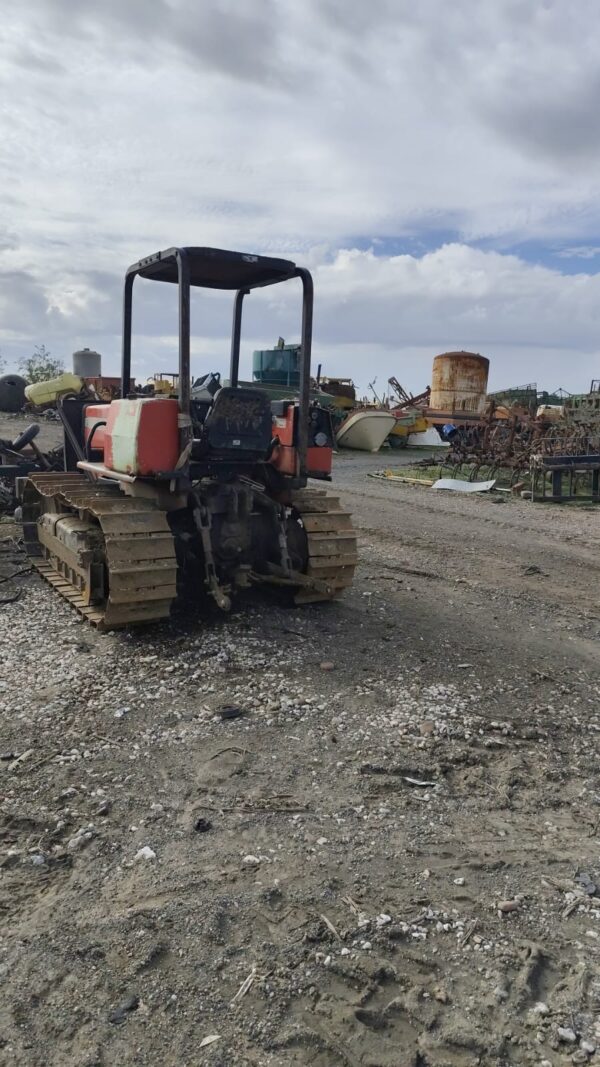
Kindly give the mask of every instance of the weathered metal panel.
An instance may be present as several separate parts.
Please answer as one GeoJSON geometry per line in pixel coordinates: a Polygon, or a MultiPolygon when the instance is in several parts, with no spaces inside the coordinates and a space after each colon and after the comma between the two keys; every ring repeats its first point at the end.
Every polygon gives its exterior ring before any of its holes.
{"type": "Polygon", "coordinates": [[[433,364],[430,403],[431,409],[447,412],[471,412],[480,413],[484,412],[489,368],[489,360],[481,355],[462,351],[445,353],[435,357],[433,364]]]}

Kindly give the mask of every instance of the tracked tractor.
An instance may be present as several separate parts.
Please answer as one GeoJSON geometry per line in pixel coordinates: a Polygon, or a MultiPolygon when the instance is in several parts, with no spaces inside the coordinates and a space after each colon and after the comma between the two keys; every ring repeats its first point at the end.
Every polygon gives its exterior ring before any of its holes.
{"type": "Polygon", "coordinates": [[[287,260],[209,248],[189,247],[162,251],[133,264],[125,274],[121,398],[103,404],[81,397],[63,397],[57,402],[65,433],[65,472],[32,474],[20,482],[25,547],[39,572],[92,624],[107,629],[166,619],[180,594],[199,596],[205,592],[226,612],[237,590],[264,583],[288,588],[298,603],[333,600],[351,583],[357,558],[355,537],[350,518],[337,499],[317,485],[308,487],[308,478],[330,481],[333,443],[330,413],[309,401],[313,292],[311,273],[287,260]],[[301,282],[302,306],[299,398],[272,402],[262,390],[238,386],[243,299],[255,289],[295,280],[301,282]],[[137,277],[178,286],[179,334],[178,397],[131,393],[132,303],[134,282],[137,277]],[[209,375],[192,387],[190,375],[190,286],[234,292],[229,384],[222,387],[218,375],[209,375]]]}

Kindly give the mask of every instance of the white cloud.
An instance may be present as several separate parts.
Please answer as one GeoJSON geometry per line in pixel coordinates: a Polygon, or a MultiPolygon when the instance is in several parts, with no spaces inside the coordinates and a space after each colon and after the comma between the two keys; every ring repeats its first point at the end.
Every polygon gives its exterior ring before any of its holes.
{"type": "MultiPolygon", "coordinates": [[[[361,356],[390,367],[396,350],[478,347],[507,354],[508,377],[543,377],[549,351],[562,353],[566,375],[577,379],[597,348],[596,280],[586,275],[561,275],[505,255],[471,249],[468,243],[487,236],[503,248],[533,238],[555,250],[562,243],[590,262],[600,232],[598,90],[597,57],[600,40],[600,9],[594,0],[498,0],[493,4],[435,0],[306,0],[301,4],[262,0],[125,0],[30,0],[4,14],[1,56],[0,263],[4,278],[0,341],[8,359],[41,341],[65,354],[84,343],[105,349],[112,366],[117,361],[121,278],[127,263],[161,247],[189,243],[286,253],[317,267],[317,343],[365,383],[373,374],[359,367],[361,356]],[[387,238],[413,238],[429,248],[434,233],[452,230],[461,236],[430,254],[392,258],[351,251],[355,237],[367,237],[382,252],[387,238]]],[[[146,350],[159,352],[174,323],[165,295],[143,299],[146,350]]],[[[225,346],[214,303],[199,322],[199,342],[225,346]]],[[[266,343],[281,330],[264,327],[249,309],[250,334],[266,343]]]]}

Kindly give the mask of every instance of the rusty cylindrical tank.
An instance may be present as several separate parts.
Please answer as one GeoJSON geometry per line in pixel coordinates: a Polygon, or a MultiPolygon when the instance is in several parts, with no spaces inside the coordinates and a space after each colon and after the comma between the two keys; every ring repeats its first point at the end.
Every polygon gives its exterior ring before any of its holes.
{"type": "Polygon", "coordinates": [[[485,406],[489,366],[489,359],[478,354],[461,351],[444,353],[435,357],[433,363],[431,390],[429,405],[431,409],[447,412],[468,412],[483,413],[485,406]]]}

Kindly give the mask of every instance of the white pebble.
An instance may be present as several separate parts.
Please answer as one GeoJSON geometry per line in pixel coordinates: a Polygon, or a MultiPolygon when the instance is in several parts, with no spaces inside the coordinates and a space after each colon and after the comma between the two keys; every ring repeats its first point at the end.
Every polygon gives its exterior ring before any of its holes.
{"type": "Polygon", "coordinates": [[[558,1027],[557,1034],[559,1041],[568,1044],[572,1044],[576,1043],[577,1039],[576,1035],[573,1029],[569,1027],[558,1027]]]}
{"type": "Polygon", "coordinates": [[[532,1010],[534,1013],[545,1016],[549,1014],[549,1008],[547,1004],[543,1002],[537,1002],[534,1006],[532,1010]]]}
{"type": "Polygon", "coordinates": [[[148,846],[144,846],[138,850],[134,857],[134,862],[147,861],[152,861],[156,859],[156,854],[153,849],[148,846]]]}

